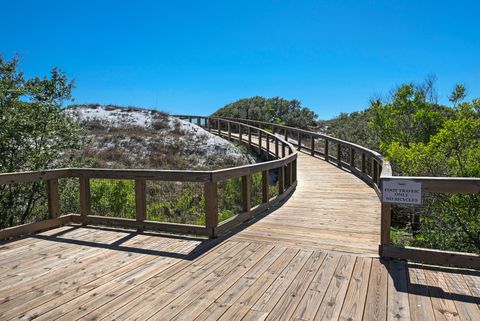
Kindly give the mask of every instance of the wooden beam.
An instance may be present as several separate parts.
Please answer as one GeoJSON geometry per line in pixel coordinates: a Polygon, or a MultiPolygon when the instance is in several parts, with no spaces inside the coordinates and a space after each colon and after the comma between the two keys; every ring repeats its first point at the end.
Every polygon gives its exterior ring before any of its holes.
{"type": "Polygon", "coordinates": [[[310,139],[310,148],[311,156],[314,156],[315,154],[315,137],[312,135],[310,139]]]}
{"type": "Polygon", "coordinates": [[[297,131],[297,146],[299,147],[297,147],[300,152],[302,146],[301,143],[301,135],[299,131],[297,131]]]}
{"type": "Polygon", "coordinates": [[[361,171],[362,173],[366,173],[366,154],[362,152],[361,157],[361,171]]]}
{"type": "Polygon", "coordinates": [[[329,161],[329,140],[327,139],[325,139],[325,148],[324,146],[325,154],[325,159],[328,163],[329,161]]]}
{"type": "Polygon", "coordinates": [[[380,230],[381,244],[382,246],[391,244],[390,243],[390,239],[391,217],[391,205],[389,204],[381,204],[381,232],[380,230]]]}
{"type": "Polygon", "coordinates": [[[281,194],[284,192],[285,188],[285,178],[284,173],[285,175],[284,166],[278,168],[278,178],[279,190],[279,194],[281,194]]]}
{"type": "Polygon", "coordinates": [[[480,269],[480,255],[476,254],[428,249],[420,248],[394,246],[390,245],[381,247],[381,256],[385,258],[390,258],[408,260],[424,263],[439,265],[450,265],[465,268],[470,268],[478,270],[480,269]]]}
{"type": "Polygon", "coordinates": [[[83,176],[79,178],[80,189],[79,187],[80,193],[80,213],[82,217],[85,217],[91,214],[90,192],[90,179],[87,177],[83,176]]]}
{"type": "Polygon", "coordinates": [[[342,152],[342,145],[339,143],[337,143],[337,165],[340,167],[342,167],[342,156],[341,158],[342,152]]]}
{"type": "Polygon", "coordinates": [[[0,240],[10,239],[9,238],[37,232],[48,229],[58,227],[62,225],[70,223],[72,220],[71,215],[65,215],[45,220],[39,222],[26,224],[0,230],[0,240]]]}
{"type": "Polygon", "coordinates": [[[350,165],[351,167],[355,167],[355,150],[352,148],[350,148],[350,165]]]}
{"type": "Polygon", "coordinates": [[[146,180],[141,179],[139,180],[135,180],[135,194],[136,214],[136,218],[137,222],[143,222],[146,218],[146,180]]]}
{"type": "Polygon", "coordinates": [[[269,172],[268,170],[266,171],[262,171],[262,203],[265,203],[269,201],[269,172]]]}
{"type": "Polygon", "coordinates": [[[228,134],[228,138],[230,141],[232,137],[231,133],[232,135],[231,126],[231,122],[229,121],[227,122],[228,134]]]}
{"type": "Polygon", "coordinates": [[[251,207],[251,175],[245,175],[247,176],[242,176],[242,207],[244,212],[246,212],[250,211],[251,207]]]}
{"type": "Polygon", "coordinates": [[[218,187],[217,182],[208,182],[204,184],[205,209],[205,226],[209,235],[209,237],[213,238],[217,236],[218,218],[218,187]]]}
{"type": "Polygon", "coordinates": [[[58,179],[52,179],[47,181],[47,188],[49,217],[52,218],[56,218],[60,216],[60,199],[59,190],[58,179]]]}

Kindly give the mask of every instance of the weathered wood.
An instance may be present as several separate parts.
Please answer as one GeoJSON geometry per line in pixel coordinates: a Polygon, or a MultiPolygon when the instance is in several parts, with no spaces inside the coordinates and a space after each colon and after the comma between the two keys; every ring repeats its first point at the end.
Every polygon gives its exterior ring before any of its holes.
{"type": "Polygon", "coordinates": [[[327,139],[325,139],[325,148],[324,146],[325,160],[328,162],[330,160],[329,149],[329,140],[327,139]]]}
{"type": "Polygon", "coordinates": [[[262,171],[262,202],[264,203],[268,202],[269,198],[269,172],[268,170],[266,171],[262,171]]]}
{"type": "Polygon", "coordinates": [[[350,148],[350,165],[351,167],[355,167],[355,150],[352,148],[350,148]]]}
{"type": "Polygon", "coordinates": [[[0,174],[0,185],[9,184],[25,183],[29,182],[40,181],[47,181],[52,179],[56,179],[64,177],[71,177],[70,173],[70,169],[56,169],[54,170],[36,171],[26,172],[6,173],[0,174]]]}
{"type": "Polygon", "coordinates": [[[270,135],[267,134],[266,139],[266,159],[269,160],[270,158],[270,135]]]}
{"type": "Polygon", "coordinates": [[[382,177],[382,181],[389,180],[411,180],[422,183],[422,188],[424,192],[443,193],[480,193],[480,178],[443,177],[411,177],[391,176],[389,177],[382,177]]]}
{"type": "Polygon", "coordinates": [[[246,176],[242,176],[242,207],[244,212],[246,212],[250,211],[251,207],[251,175],[244,175],[246,176]]]}
{"type": "Polygon", "coordinates": [[[217,237],[218,215],[218,186],[217,182],[207,182],[204,186],[205,208],[206,217],[205,218],[205,222],[207,231],[210,237],[217,237]]]}
{"type": "Polygon", "coordinates": [[[258,154],[261,158],[262,152],[262,131],[259,130],[258,133],[258,154]]]}
{"type": "Polygon", "coordinates": [[[361,157],[361,171],[362,173],[366,173],[366,157],[365,153],[362,152],[361,157]]]}
{"type": "Polygon", "coordinates": [[[135,180],[135,193],[136,215],[136,220],[139,222],[143,222],[146,218],[146,181],[144,180],[135,180]]]}
{"type": "Polygon", "coordinates": [[[275,140],[275,156],[278,160],[279,156],[279,141],[277,140],[275,140]]]}
{"type": "Polygon", "coordinates": [[[57,227],[71,222],[71,215],[64,215],[62,216],[45,220],[39,222],[26,224],[0,230],[0,240],[10,239],[9,238],[23,235],[40,231],[57,227]]]}
{"type": "Polygon", "coordinates": [[[339,143],[337,143],[337,157],[336,155],[337,162],[337,166],[342,167],[342,145],[339,143]]]}
{"type": "Polygon", "coordinates": [[[301,141],[302,140],[300,132],[297,132],[297,147],[300,152],[302,146],[301,141]]]}
{"type": "Polygon", "coordinates": [[[312,135],[311,134],[310,141],[310,152],[311,156],[314,156],[315,154],[315,137],[312,135]]]}
{"type": "Polygon", "coordinates": [[[468,268],[480,269],[480,255],[467,253],[437,250],[411,247],[403,247],[390,245],[388,246],[382,246],[382,250],[381,255],[386,258],[407,259],[412,261],[432,264],[445,265],[449,265],[468,268]]]}
{"type": "Polygon", "coordinates": [[[285,171],[283,166],[279,168],[278,169],[278,176],[279,192],[280,194],[284,192],[285,188],[285,171]]]}
{"type": "Polygon", "coordinates": [[[247,127],[248,141],[248,146],[250,150],[252,143],[252,138],[251,127],[247,127]]]}
{"type": "Polygon", "coordinates": [[[52,218],[56,218],[60,216],[60,197],[59,190],[58,179],[52,179],[47,181],[47,188],[49,217],[52,218]]]}
{"type": "Polygon", "coordinates": [[[391,205],[389,204],[382,204],[381,207],[381,229],[380,233],[381,243],[382,246],[391,244],[390,243],[390,238],[391,216],[391,205]]]}
{"type": "Polygon", "coordinates": [[[231,123],[232,122],[227,122],[228,138],[230,141],[232,137],[231,123]]]}
{"type": "Polygon", "coordinates": [[[90,191],[90,181],[89,177],[81,176],[79,179],[79,184],[80,206],[80,214],[84,217],[88,216],[91,212],[90,191]]]}

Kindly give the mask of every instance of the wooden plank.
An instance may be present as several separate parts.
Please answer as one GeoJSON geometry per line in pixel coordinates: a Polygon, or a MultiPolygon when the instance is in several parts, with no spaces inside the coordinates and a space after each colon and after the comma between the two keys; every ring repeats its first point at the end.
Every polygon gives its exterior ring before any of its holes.
{"type": "Polygon", "coordinates": [[[388,296],[387,319],[389,321],[393,321],[410,320],[410,316],[407,281],[407,271],[405,262],[400,261],[390,260],[388,269],[389,273],[388,282],[388,296]]]}
{"type": "Polygon", "coordinates": [[[58,227],[62,225],[67,224],[71,222],[71,215],[65,215],[59,217],[46,220],[34,223],[26,224],[0,230],[0,240],[3,240],[22,235],[30,233],[34,233],[40,231],[52,228],[58,227]]]}
{"type": "Polygon", "coordinates": [[[247,176],[242,176],[242,181],[241,179],[242,185],[242,206],[243,212],[249,212],[251,208],[251,176],[249,175],[245,175],[247,176]]]}
{"type": "Polygon", "coordinates": [[[357,258],[356,264],[354,268],[351,280],[344,301],[339,320],[348,321],[362,320],[366,299],[372,262],[372,258],[357,258]]]}
{"type": "Polygon", "coordinates": [[[415,320],[436,321],[431,299],[430,300],[430,296],[426,279],[422,269],[413,267],[408,267],[408,281],[409,303],[411,319],[415,320]]]}
{"type": "Polygon", "coordinates": [[[368,289],[366,300],[365,308],[363,316],[364,320],[381,321],[386,320],[387,310],[388,281],[388,274],[386,264],[387,262],[376,259],[373,259],[370,274],[368,289]]]}
{"type": "Polygon", "coordinates": [[[455,305],[452,297],[448,290],[448,286],[442,273],[429,268],[423,270],[425,276],[425,280],[427,284],[430,297],[435,318],[436,321],[459,321],[460,319],[455,305]]]}
{"type": "Polygon", "coordinates": [[[47,181],[47,193],[48,203],[49,217],[52,218],[56,218],[60,216],[60,199],[59,190],[58,179],[51,179],[47,181]]]}
{"type": "Polygon", "coordinates": [[[205,209],[205,221],[207,232],[210,237],[216,237],[217,232],[218,220],[218,186],[217,182],[209,182],[204,185],[205,209]]]}
{"type": "MultiPolygon", "coordinates": [[[[390,240],[391,220],[391,210],[392,206],[390,204],[386,204],[382,203],[381,208],[381,220],[380,243],[383,249],[383,246],[386,246],[390,244],[390,240]]],[[[383,250],[382,251],[383,254],[383,250]]]]}
{"type": "Polygon", "coordinates": [[[480,269],[480,255],[471,253],[455,252],[418,248],[393,246],[391,245],[382,247],[382,256],[384,257],[391,258],[406,259],[419,262],[442,265],[449,265],[476,269],[480,269]]]}
{"type": "Polygon", "coordinates": [[[457,273],[441,272],[444,276],[449,292],[456,296],[461,298],[453,301],[454,302],[461,320],[475,321],[480,320],[480,309],[477,304],[475,298],[470,290],[461,274],[457,273]]]}

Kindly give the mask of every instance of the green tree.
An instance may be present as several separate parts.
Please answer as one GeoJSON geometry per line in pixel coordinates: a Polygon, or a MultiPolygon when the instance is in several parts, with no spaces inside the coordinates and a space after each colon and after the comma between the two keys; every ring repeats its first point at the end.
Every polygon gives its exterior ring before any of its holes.
{"type": "Polygon", "coordinates": [[[268,98],[257,96],[255,97],[241,99],[233,103],[228,104],[214,113],[213,116],[240,118],[256,120],[281,124],[294,127],[307,128],[316,124],[316,115],[313,111],[306,107],[301,106],[301,102],[295,99],[289,100],[280,97],[268,98]]]}
{"type": "MultiPolygon", "coordinates": [[[[9,60],[5,60],[0,54],[0,172],[13,172],[63,167],[72,163],[75,154],[69,152],[78,149],[82,142],[79,134],[80,130],[74,120],[61,112],[61,106],[65,100],[70,100],[74,82],[69,81],[64,73],[56,68],[51,69],[50,77],[34,77],[30,79],[26,79],[23,73],[18,70],[20,59],[16,56],[9,60]]],[[[37,182],[32,184],[12,185],[0,186],[0,210],[2,214],[0,220],[0,228],[25,223],[32,219],[35,206],[43,202],[45,195],[42,183],[37,182]]]]}

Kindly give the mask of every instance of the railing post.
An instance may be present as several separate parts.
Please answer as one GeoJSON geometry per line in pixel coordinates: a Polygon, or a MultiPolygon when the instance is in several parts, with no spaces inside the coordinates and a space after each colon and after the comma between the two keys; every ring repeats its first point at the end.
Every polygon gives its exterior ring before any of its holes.
{"type": "Polygon", "coordinates": [[[218,219],[218,189],[217,182],[206,182],[204,185],[205,210],[205,224],[209,237],[213,238],[217,236],[218,219]]]}
{"type": "Polygon", "coordinates": [[[217,120],[218,130],[218,136],[221,137],[221,121],[219,120],[217,120]]]}
{"type": "Polygon", "coordinates": [[[248,146],[250,150],[251,147],[251,139],[252,141],[251,127],[247,127],[248,139],[248,146]]]}
{"type": "Polygon", "coordinates": [[[300,151],[302,146],[301,143],[301,135],[299,131],[297,131],[297,138],[298,150],[300,151]]]}
{"type": "Polygon", "coordinates": [[[269,173],[267,169],[266,171],[262,171],[262,202],[265,203],[269,201],[269,173]]]}
{"type": "Polygon", "coordinates": [[[391,205],[389,204],[383,204],[382,202],[381,209],[381,247],[386,246],[390,244],[390,236],[391,216],[391,205]]]}
{"type": "Polygon", "coordinates": [[[227,122],[228,132],[228,139],[231,140],[231,125],[230,121],[227,122]]]}
{"type": "Polygon", "coordinates": [[[52,179],[47,181],[47,187],[48,203],[49,217],[52,218],[56,218],[60,216],[60,199],[59,192],[58,179],[52,179]]]}
{"type": "Polygon", "coordinates": [[[266,137],[266,151],[267,149],[266,158],[268,161],[270,158],[270,145],[269,134],[267,134],[266,137]]]}
{"type": "Polygon", "coordinates": [[[285,141],[288,142],[288,131],[286,128],[284,131],[285,141]]]}
{"type": "Polygon", "coordinates": [[[292,164],[293,168],[292,166],[293,175],[292,173],[293,178],[291,179],[293,179],[292,183],[295,183],[297,180],[297,160],[295,159],[292,164]]]}
{"type": "Polygon", "coordinates": [[[285,150],[286,148],[286,144],[282,142],[282,158],[284,158],[286,154],[285,150]]]}
{"type": "Polygon", "coordinates": [[[278,177],[279,191],[279,195],[283,193],[285,188],[285,183],[284,176],[285,172],[284,170],[284,166],[282,166],[278,168],[278,177]]]}
{"type": "Polygon", "coordinates": [[[279,143],[278,139],[275,139],[275,155],[278,160],[279,157],[279,143]]]}
{"type": "Polygon", "coordinates": [[[365,153],[362,152],[361,163],[361,169],[362,173],[366,173],[366,157],[365,153]]]}
{"type": "Polygon", "coordinates": [[[80,188],[79,186],[80,198],[80,212],[82,219],[82,220],[87,217],[90,213],[91,212],[90,193],[90,179],[87,177],[83,177],[83,176],[79,178],[80,188]]]}
{"type": "Polygon", "coordinates": [[[353,169],[355,166],[355,150],[352,148],[350,148],[350,165],[353,169]]]}
{"type": "Polygon", "coordinates": [[[339,143],[337,143],[337,163],[339,167],[342,167],[342,160],[341,156],[342,156],[341,144],[339,143]]]}
{"type": "MultiPolygon", "coordinates": [[[[138,223],[143,223],[145,221],[146,217],[146,180],[142,179],[136,179],[135,182],[135,193],[136,215],[136,220],[138,223]]],[[[141,226],[137,229],[141,232],[143,231],[143,227],[140,225],[141,226]]]]}
{"type": "Polygon", "coordinates": [[[262,154],[261,145],[262,147],[262,132],[259,128],[258,133],[258,153],[260,157],[262,154]]]}
{"type": "Polygon", "coordinates": [[[211,130],[211,123],[209,118],[205,118],[205,123],[206,121],[207,128],[210,133],[211,130]]]}
{"type": "Polygon", "coordinates": [[[251,175],[245,175],[247,176],[242,176],[242,203],[243,211],[245,212],[249,212],[251,208],[251,175]]]}
{"type": "Polygon", "coordinates": [[[313,135],[312,135],[310,140],[311,140],[310,142],[311,156],[314,156],[315,154],[315,140],[313,135]]]}
{"type": "Polygon", "coordinates": [[[201,124],[200,117],[197,117],[196,121],[197,119],[197,125],[200,127],[201,124]]]}
{"type": "Polygon", "coordinates": [[[325,139],[325,149],[324,147],[325,159],[328,163],[329,161],[329,143],[328,139],[325,139]]]}
{"type": "Polygon", "coordinates": [[[377,170],[376,161],[373,157],[372,160],[372,164],[371,162],[372,168],[372,177],[373,183],[376,183],[377,181],[377,174],[378,176],[377,170]]]}

